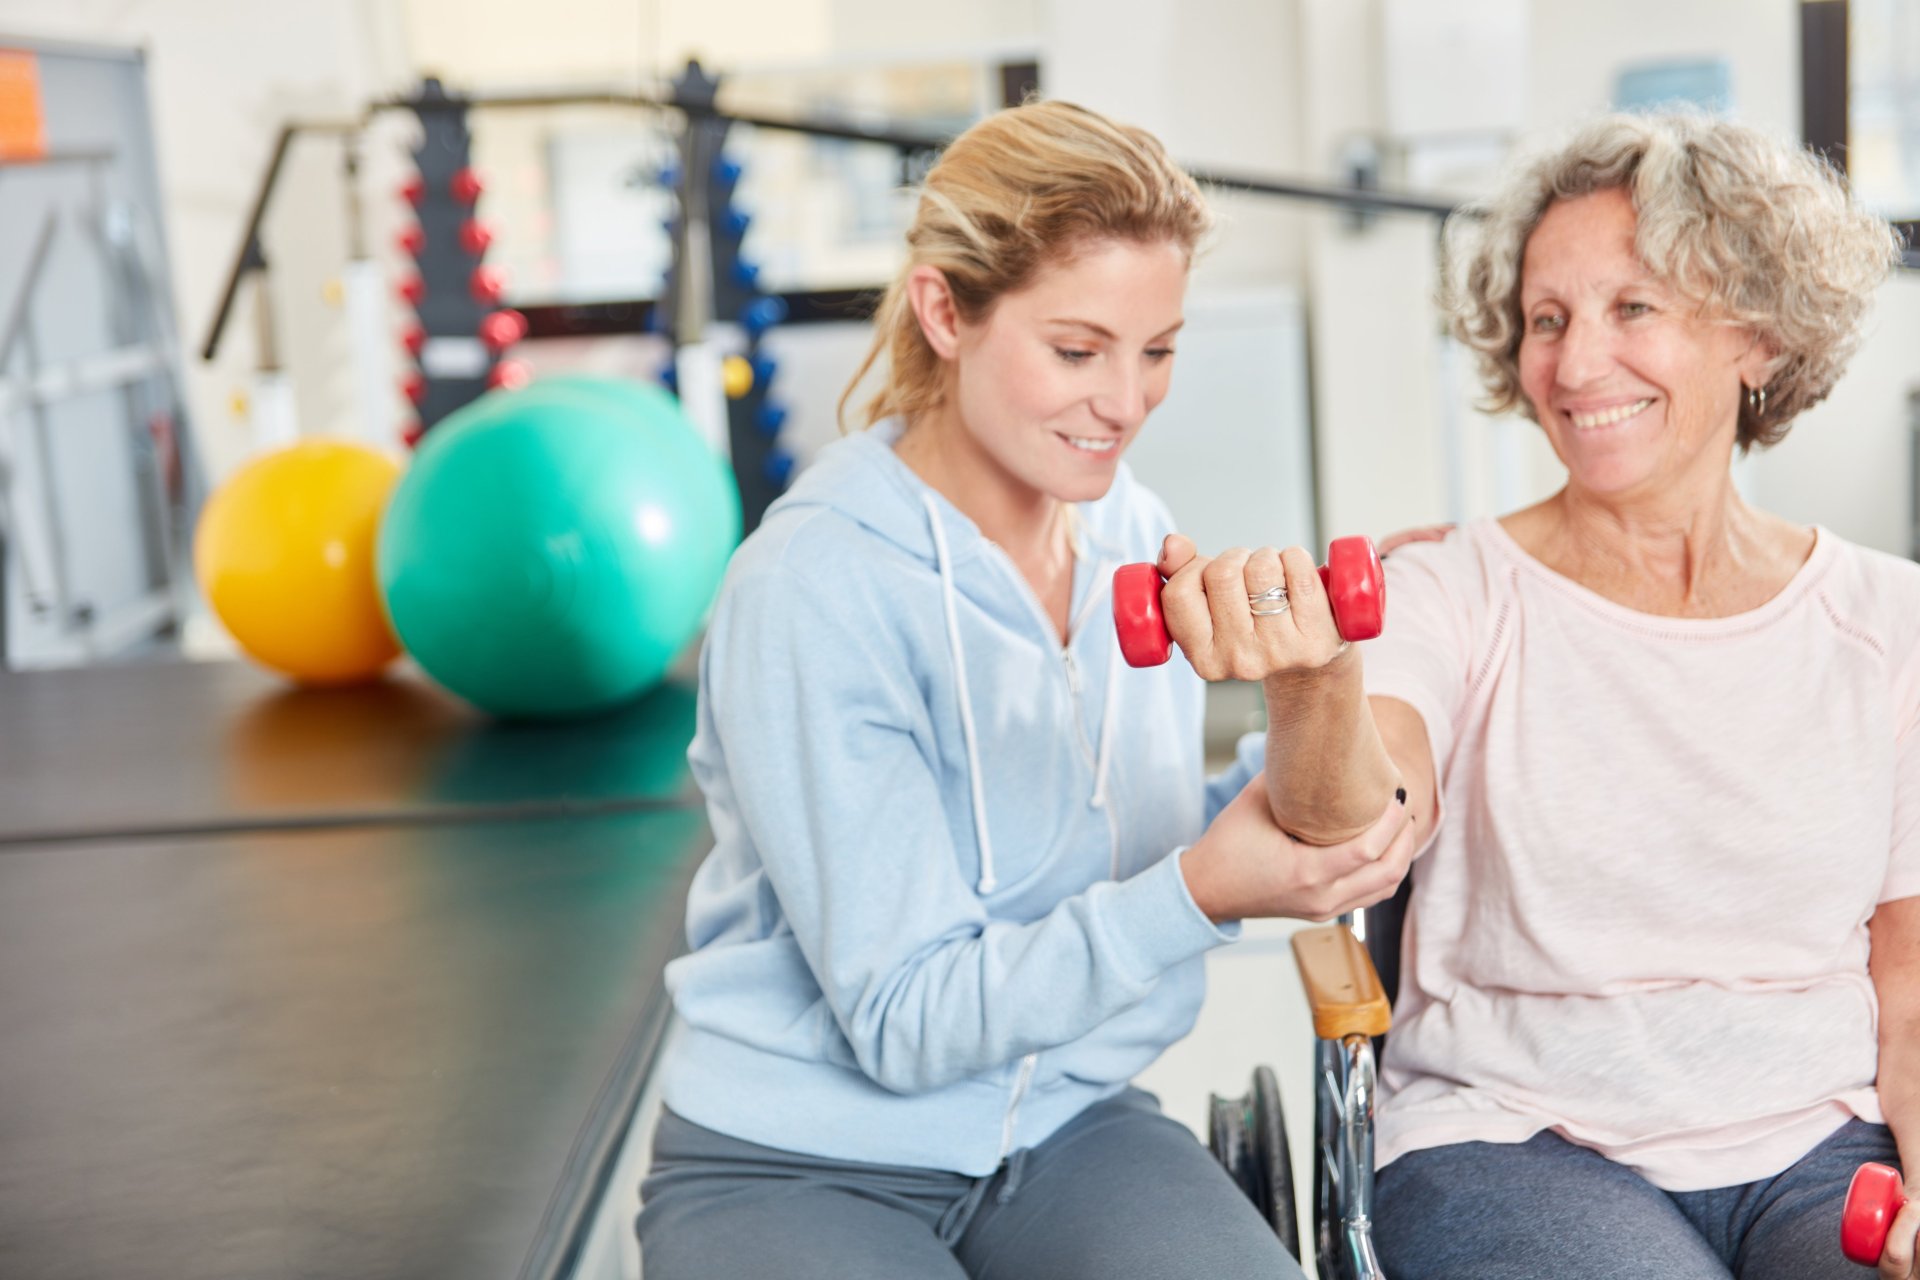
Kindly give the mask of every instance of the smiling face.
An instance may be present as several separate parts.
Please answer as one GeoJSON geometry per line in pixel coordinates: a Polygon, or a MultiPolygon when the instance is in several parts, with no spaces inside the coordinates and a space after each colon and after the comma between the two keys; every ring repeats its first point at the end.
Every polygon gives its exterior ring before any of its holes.
{"type": "Polygon", "coordinates": [[[1025,288],[1001,296],[982,320],[956,324],[950,373],[953,409],[961,429],[952,443],[969,454],[978,468],[1019,489],[1070,502],[1094,500],[1110,489],[1121,454],[1168,391],[1188,274],[1188,254],[1172,241],[1147,244],[1107,238],[1084,246],[1064,260],[1041,270],[1025,288]]]}
{"type": "Polygon", "coordinates": [[[1744,385],[1764,385],[1768,354],[1748,330],[1711,318],[1649,273],[1634,249],[1636,215],[1628,192],[1612,189],[1551,204],[1526,243],[1522,267],[1521,298],[1523,332],[1518,355],[1521,387],[1576,488],[1610,499],[1658,498],[1719,484],[1727,473],[1744,385]]]}

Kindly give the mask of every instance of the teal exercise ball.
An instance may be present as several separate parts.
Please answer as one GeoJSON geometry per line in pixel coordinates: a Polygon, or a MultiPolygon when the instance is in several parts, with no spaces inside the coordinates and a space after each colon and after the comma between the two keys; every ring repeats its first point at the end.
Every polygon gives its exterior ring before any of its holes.
{"type": "Polygon", "coordinates": [[[628,701],[655,684],[701,627],[742,529],[739,497],[732,473],[664,391],[643,384],[571,375],[485,396],[434,426],[395,491],[379,532],[375,566],[387,613],[404,648],[433,679],[490,713],[511,719],[585,715],[628,701]]]}

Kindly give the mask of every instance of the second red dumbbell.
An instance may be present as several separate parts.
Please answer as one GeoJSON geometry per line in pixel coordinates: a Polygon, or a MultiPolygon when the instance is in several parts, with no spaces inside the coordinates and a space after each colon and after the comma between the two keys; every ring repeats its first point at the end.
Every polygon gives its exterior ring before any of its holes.
{"type": "MultiPolygon", "coordinates": [[[[1385,591],[1383,569],[1371,540],[1361,535],[1336,539],[1329,548],[1328,563],[1318,570],[1328,595],[1338,630],[1344,639],[1354,641],[1373,639],[1383,630],[1385,591]]],[[[1162,577],[1153,563],[1134,563],[1117,569],[1113,581],[1113,605],[1117,636],[1125,660],[1135,668],[1163,664],[1170,656],[1171,640],[1161,610],[1162,577]]]]}
{"type": "Polygon", "coordinates": [[[1879,1262],[1892,1221],[1907,1202],[1900,1172],[1884,1164],[1868,1163],[1860,1166],[1852,1179],[1844,1206],[1841,1227],[1841,1247],[1846,1258],[1859,1265],[1873,1267],[1879,1262]]]}

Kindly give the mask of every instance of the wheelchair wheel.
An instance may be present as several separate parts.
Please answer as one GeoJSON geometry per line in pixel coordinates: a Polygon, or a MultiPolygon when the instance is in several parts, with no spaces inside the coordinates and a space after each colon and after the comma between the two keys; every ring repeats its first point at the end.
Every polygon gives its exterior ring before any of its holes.
{"type": "Polygon", "coordinates": [[[1277,1079],[1271,1067],[1259,1066],[1253,1076],[1251,1119],[1255,1136],[1254,1147],[1261,1175],[1263,1198],[1256,1202],[1291,1254],[1298,1258],[1300,1254],[1293,1169],[1277,1079]]]}
{"type": "Polygon", "coordinates": [[[1261,1200],[1257,1166],[1253,1157],[1245,1098],[1223,1098],[1218,1095],[1210,1095],[1208,1145],[1215,1157],[1245,1195],[1257,1205],[1261,1200]]]}
{"type": "Polygon", "coordinates": [[[1300,1257],[1292,1168],[1276,1077],[1270,1068],[1263,1066],[1255,1070],[1249,1095],[1233,1099],[1209,1096],[1209,1147],[1235,1182],[1250,1199],[1293,1257],[1300,1257]]]}

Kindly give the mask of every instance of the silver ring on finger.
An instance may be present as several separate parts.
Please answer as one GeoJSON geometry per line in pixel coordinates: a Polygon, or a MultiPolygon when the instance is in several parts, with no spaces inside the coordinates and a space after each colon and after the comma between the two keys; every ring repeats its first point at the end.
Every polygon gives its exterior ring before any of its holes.
{"type": "Polygon", "coordinates": [[[1249,594],[1248,598],[1251,614],[1256,617],[1267,617],[1283,615],[1289,611],[1290,605],[1285,585],[1277,585],[1260,592],[1249,594]]]}

